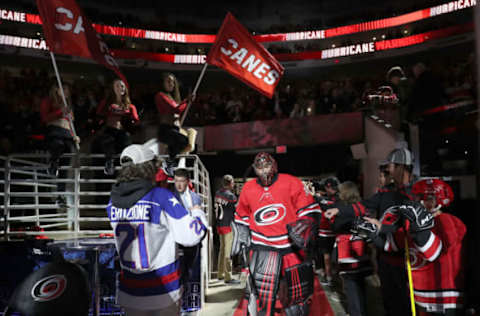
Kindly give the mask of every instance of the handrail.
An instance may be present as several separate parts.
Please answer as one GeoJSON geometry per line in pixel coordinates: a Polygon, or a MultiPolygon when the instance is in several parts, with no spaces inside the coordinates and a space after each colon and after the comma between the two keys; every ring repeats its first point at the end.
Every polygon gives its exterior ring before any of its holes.
{"type": "MultiPolygon", "coordinates": [[[[9,239],[11,235],[17,238],[19,234],[30,235],[39,235],[62,234],[66,237],[73,238],[83,235],[112,232],[106,225],[109,221],[105,211],[110,193],[110,186],[115,183],[115,178],[106,178],[103,174],[103,159],[96,159],[106,157],[102,154],[64,154],[61,158],[58,178],[48,175],[46,171],[48,154],[41,153],[29,154],[22,153],[5,156],[0,156],[3,166],[0,171],[4,173],[4,179],[0,180],[0,186],[4,190],[0,194],[4,199],[4,203],[0,207],[0,211],[4,212],[5,225],[0,230],[9,239]],[[18,232],[18,224],[29,226],[38,226],[45,231],[18,232]],[[55,203],[54,198],[64,198],[64,204],[55,203]],[[71,165],[72,158],[77,160],[75,166],[71,165]]],[[[209,173],[197,155],[179,155],[187,160],[186,169],[193,173],[192,182],[196,191],[202,199],[202,205],[211,219],[212,202],[211,197],[209,173]]]]}

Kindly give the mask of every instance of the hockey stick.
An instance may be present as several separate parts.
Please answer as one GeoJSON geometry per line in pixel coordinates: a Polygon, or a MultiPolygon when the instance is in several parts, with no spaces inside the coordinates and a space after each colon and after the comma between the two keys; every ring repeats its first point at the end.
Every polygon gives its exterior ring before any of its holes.
{"type": "Polygon", "coordinates": [[[408,277],[409,285],[410,300],[411,304],[412,316],[416,316],[415,302],[414,297],[413,283],[412,276],[411,264],[410,262],[409,249],[407,237],[405,235],[405,252],[407,268],[408,277]]]}

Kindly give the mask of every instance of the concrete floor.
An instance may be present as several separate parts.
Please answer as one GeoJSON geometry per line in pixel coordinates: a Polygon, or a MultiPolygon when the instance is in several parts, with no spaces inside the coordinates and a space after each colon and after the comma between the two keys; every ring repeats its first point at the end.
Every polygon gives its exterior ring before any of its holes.
{"type": "Polygon", "coordinates": [[[246,278],[238,274],[234,274],[234,278],[241,281],[241,283],[237,285],[227,285],[222,281],[215,279],[211,280],[207,291],[205,300],[206,300],[204,308],[203,307],[199,316],[232,316],[240,300],[244,296],[246,278]]]}
{"type": "MultiPolygon", "coordinates": [[[[222,281],[215,279],[211,280],[206,295],[206,300],[205,305],[202,309],[199,316],[232,316],[235,309],[236,309],[240,299],[243,298],[245,286],[246,278],[244,275],[235,274],[234,278],[238,279],[242,282],[238,285],[227,285],[222,281]]],[[[330,305],[334,311],[336,316],[346,316],[349,314],[346,313],[341,301],[343,299],[342,296],[336,293],[327,287],[323,286],[324,290],[329,300],[330,305]]]]}

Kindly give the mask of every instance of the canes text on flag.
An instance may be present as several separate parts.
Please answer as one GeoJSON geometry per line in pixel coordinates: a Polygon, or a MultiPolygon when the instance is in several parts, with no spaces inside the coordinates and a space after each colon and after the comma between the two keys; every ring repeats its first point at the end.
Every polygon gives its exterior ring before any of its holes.
{"type": "Polygon", "coordinates": [[[220,67],[271,99],[275,88],[284,72],[284,68],[261,44],[257,43],[251,34],[235,19],[231,13],[228,13],[217,35],[216,40],[207,57],[207,63],[220,67]]]}

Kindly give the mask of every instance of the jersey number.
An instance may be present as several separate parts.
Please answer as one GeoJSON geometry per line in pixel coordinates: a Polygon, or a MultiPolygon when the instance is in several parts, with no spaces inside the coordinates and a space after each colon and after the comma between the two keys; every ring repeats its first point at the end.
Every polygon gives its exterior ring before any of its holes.
{"type": "Polygon", "coordinates": [[[124,256],[126,251],[133,242],[137,241],[138,245],[139,255],[141,268],[145,269],[149,268],[149,263],[147,250],[146,246],[145,237],[144,224],[135,225],[125,224],[118,224],[115,229],[115,234],[118,238],[123,231],[127,234],[120,245],[119,253],[121,262],[123,266],[133,269],[136,269],[137,265],[136,265],[135,261],[130,261],[126,260],[124,256]]]}

